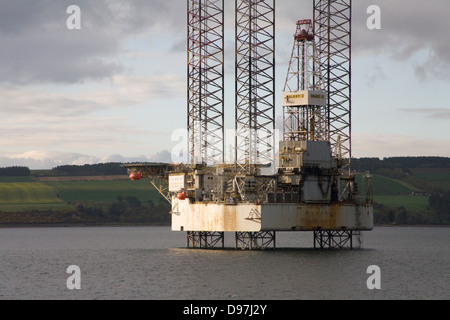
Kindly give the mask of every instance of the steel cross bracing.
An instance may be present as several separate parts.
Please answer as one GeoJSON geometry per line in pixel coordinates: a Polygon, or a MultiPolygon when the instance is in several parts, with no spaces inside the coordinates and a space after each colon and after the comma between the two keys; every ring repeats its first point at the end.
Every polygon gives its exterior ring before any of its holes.
{"type": "Polygon", "coordinates": [[[275,0],[236,0],[236,24],[235,28],[236,42],[236,107],[235,120],[236,124],[235,159],[239,171],[245,174],[251,175],[256,173],[257,165],[274,163],[275,155],[275,17],[275,0]]]}
{"type": "Polygon", "coordinates": [[[216,164],[224,162],[224,33],[224,0],[188,0],[188,112],[188,151],[189,156],[188,163],[193,164],[216,164]]]}
{"type": "Polygon", "coordinates": [[[321,71],[324,76],[328,96],[330,141],[332,145],[334,154],[343,161],[343,167],[347,166],[350,167],[351,158],[352,154],[351,149],[351,34],[352,0],[314,0],[314,9],[315,33],[317,40],[317,48],[321,64],[321,71]]]}
{"type": "Polygon", "coordinates": [[[276,249],[276,232],[274,231],[271,232],[267,231],[262,231],[260,232],[235,232],[235,240],[236,244],[235,245],[236,249],[249,250],[263,250],[267,249],[271,246],[276,249]]]}
{"type": "Polygon", "coordinates": [[[219,247],[224,248],[224,232],[187,232],[187,248],[193,248],[206,249],[219,247]]]}
{"type": "MultiPolygon", "coordinates": [[[[284,92],[312,91],[325,92],[325,85],[320,66],[319,57],[316,48],[313,24],[311,20],[298,20],[297,25],[292,52],[284,88],[284,92]]],[[[283,140],[286,141],[329,141],[329,136],[328,127],[329,123],[327,109],[325,106],[305,105],[303,106],[284,106],[283,115],[283,140]]]]}
{"type": "Polygon", "coordinates": [[[362,235],[360,231],[351,231],[347,230],[337,231],[323,230],[319,230],[314,232],[314,248],[327,249],[340,249],[347,248],[351,249],[355,248],[358,249],[362,249],[362,235]],[[357,241],[354,244],[353,238],[357,241]]]}

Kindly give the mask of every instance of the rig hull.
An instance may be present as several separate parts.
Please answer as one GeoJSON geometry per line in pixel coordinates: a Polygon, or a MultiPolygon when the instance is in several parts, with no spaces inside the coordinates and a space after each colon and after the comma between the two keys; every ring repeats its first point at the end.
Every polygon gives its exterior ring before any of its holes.
{"type": "Polygon", "coordinates": [[[237,204],[233,205],[210,203],[191,203],[189,199],[181,200],[174,198],[172,204],[172,231],[202,232],[251,232],[274,231],[316,231],[320,230],[333,231],[369,231],[373,229],[373,205],[365,204],[342,203],[328,204],[287,203],[279,204],[237,204]]]}

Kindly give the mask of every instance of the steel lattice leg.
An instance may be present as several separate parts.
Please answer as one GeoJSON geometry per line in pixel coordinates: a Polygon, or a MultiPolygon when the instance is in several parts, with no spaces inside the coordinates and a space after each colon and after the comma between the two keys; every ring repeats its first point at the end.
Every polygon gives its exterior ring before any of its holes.
{"type": "Polygon", "coordinates": [[[187,247],[189,248],[206,249],[219,247],[224,248],[224,232],[187,232],[187,247]]]}
{"type": "Polygon", "coordinates": [[[362,247],[361,237],[360,232],[348,231],[347,230],[339,231],[319,230],[314,232],[314,248],[325,249],[341,249],[345,248],[354,249],[354,243],[353,238],[355,235],[357,242],[357,249],[362,247]]]}
{"type": "Polygon", "coordinates": [[[264,250],[268,248],[272,245],[275,250],[276,246],[276,232],[275,231],[271,232],[236,232],[236,249],[249,250],[264,250]]]}

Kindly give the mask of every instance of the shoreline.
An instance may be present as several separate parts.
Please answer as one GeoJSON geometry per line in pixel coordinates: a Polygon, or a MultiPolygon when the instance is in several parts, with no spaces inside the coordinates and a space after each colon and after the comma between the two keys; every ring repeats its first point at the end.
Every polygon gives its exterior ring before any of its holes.
{"type": "MultiPolygon", "coordinates": [[[[0,224],[0,229],[28,228],[74,228],[105,227],[118,227],[116,228],[125,227],[171,227],[171,224],[158,224],[122,223],[61,223],[62,224],[55,223],[51,223],[47,224],[43,223],[35,223],[37,224],[29,223],[13,223],[9,224],[0,224]]],[[[374,229],[379,228],[406,228],[410,227],[419,228],[450,228],[450,224],[448,225],[422,225],[424,224],[416,225],[401,225],[383,224],[375,225],[374,229]]],[[[369,230],[364,232],[370,232],[369,230]]]]}
{"type": "Polygon", "coordinates": [[[7,229],[22,228],[26,229],[39,228],[90,228],[90,227],[94,228],[105,227],[118,227],[116,228],[125,227],[170,227],[170,225],[164,224],[148,224],[126,223],[110,223],[112,224],[104,223],[82,223],[78,224],[72,223],[60,223],[62,224],[51,223],[47,224],[43,223],[38,223],[34,224],[30,223],[22,223],[24,224],[16,223],[10,224],[0,224],[0,229],[7,229]]]}
{"type": "Polygon", "coordinates": [[[414,225],[415,224],[405,225],[399,225],[385,224],[381,224],[379,225],[375,225],[374,229],[378,227],[390,227],[394,228],[399,227],[403,228],[410,227],[424,227],[441,228],[450,228],[450,224],[432,224],[428,225],[424,224],[420,224],[414,225]]]}

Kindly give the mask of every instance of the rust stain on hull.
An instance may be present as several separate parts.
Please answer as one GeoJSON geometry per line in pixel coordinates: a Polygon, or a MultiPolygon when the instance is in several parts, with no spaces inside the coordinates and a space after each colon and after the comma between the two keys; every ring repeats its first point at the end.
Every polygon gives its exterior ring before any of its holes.
{"type": "Polygon", "coordinates": [[[353,204],[299,204],[295,205],[283,205],[273,206],[267,209],[263,208],[263,230],[288,231],[286,230],[299,231],[334,230],[373,230],[373,209],[368,206],[353,204]]]}
{"type": "MultiPolygon", "coordinates": [[[[297,226],[297,230],[316,230],[319,226],[323,229],[328,229],[333,230],[337,228],[337,217],[340,212],[340,205],[335,205],[327,206],[325,211],[322,206],[318,205],[310,205],[304,209],[305,213],[302,215],[300,215],[300,222],[297,226]]],[[[302,207],[301,207],[296,210],[302,210],[302,207]]]]}
{"type": "Polygon", "coordinates": [[[174,231],[203,231],[226,232],[248,232],[271,231],[306,231],[327,230],[333,231],[344,230],[373,230],[373,210],[371,206],[352,204],[267,204],[260,205],[250,204],[227,205],[217,204],[191,204],[180,200],[179,207],[180,214],[172,215],[172,225],[174,231]]]}

